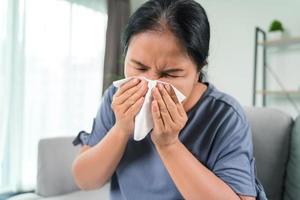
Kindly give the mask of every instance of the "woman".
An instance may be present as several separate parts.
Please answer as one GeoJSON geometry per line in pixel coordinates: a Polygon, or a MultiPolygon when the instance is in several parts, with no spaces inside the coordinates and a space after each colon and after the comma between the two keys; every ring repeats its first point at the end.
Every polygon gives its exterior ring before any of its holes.
{"type": "Polygon", "coordinates": [[[117,89],[113,85],[106,90],[99,110],[94,122],[92,133],[85,139],[81,137],[83,145],[82,151],[73,164],[73,174],[77,184],[82,189],[94,189],[102,186],[111,179],[111,186],[110,195],[111,199],[164,199],[168,200],[179,199],[256,199],[264,199],[265,195],[260,184],[256,181],[255,172],[255,163],[252,151],[251,130],[241,107],[232,97],[219,91],[210,83],[203,81],[202,69],[207,63],[210,35],[209,23],[204,9],[199,4],[192,0],[150,0],[141,6],[130,18],[124,33],[125,64],[124,69],[125,77],[143,77],[153,80],[160,80],[174,86],[187,97],[181,104],[171,88],[166,84],[158,84],[152,91],[153,100],[151,106],[154,128],[146,138],[139,142],[132,140],[132,134],[134,130],[134,118],[141,108],[148,88],[145,79],[134,78],[117,89]]]}

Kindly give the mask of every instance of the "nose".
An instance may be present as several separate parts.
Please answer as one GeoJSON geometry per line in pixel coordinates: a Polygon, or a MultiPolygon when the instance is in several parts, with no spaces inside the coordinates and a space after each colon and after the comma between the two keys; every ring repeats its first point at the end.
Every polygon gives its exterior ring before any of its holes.
{"type": "Polygon", "coordinates": [[[143,74],[143,75],[146,79],[153,80],[158,80],[160,78],[158,74],[152,71],[149,71],[143,74]]]}

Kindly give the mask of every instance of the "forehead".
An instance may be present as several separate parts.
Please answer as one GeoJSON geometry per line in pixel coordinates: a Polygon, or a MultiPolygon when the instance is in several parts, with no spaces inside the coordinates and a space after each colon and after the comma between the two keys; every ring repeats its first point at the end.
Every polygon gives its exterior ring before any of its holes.
{"type": "Polygon", "coordinates": [[[176,62],[176,63],[188,60],[190,59],[185,49],[181,44],[179,40],[174,35],[174,34],[169,31],[147,31],[133,36],[129,44],[129,45],[126,57],[143,62],[151,63],[156,62],[167,62],[169,63],[176,62]]]}

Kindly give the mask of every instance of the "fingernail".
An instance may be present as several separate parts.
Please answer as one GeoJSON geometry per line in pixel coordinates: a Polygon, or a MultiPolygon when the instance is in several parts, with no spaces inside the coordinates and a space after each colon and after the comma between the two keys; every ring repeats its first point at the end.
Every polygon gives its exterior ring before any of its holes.
{"type": "Polygon", "coordinates": [[[163,89],[162,86],[162,84],[160,83],[158,83],[158,87],[161,91],[163,89]]]}
{"type": "Polygon", "coordinates": [[[165,88],[168,89],[166,90],[170,92],[170,88],[171,89],[169,84],[165,84],[165,88]]]}

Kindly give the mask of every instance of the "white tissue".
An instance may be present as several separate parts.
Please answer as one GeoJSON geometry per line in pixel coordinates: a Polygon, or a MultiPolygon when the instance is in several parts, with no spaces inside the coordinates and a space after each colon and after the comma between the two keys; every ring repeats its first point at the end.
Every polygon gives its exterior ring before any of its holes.
{"type": "MultiPolygon", "coordinates": [[[[164,82],[156,80],[150,80],[143,77],[129,77],[131,78],[127,78],[116,81],[113,82],[113,85],[118,88],[125,83],[134,78],[144,79],[144,80],[148,81],[148,90],[145,96],[145,99],[141,109],[136,116],[135,119],[134,140],[139,141],[145,138],[149,132],[150,132],[153,127],[153,122],[151,108],[151,101],[152,101],[151,97],[151,93],[152,89],[156,86],[157,82],[162,82],[160,83],[169,84],[164,82]]],[[[171,85],[174,90],[179,102],[182,102],[185,98],[185,96],[178,90],[173,86],[170,84],[168,85],[171,85]]]]}

